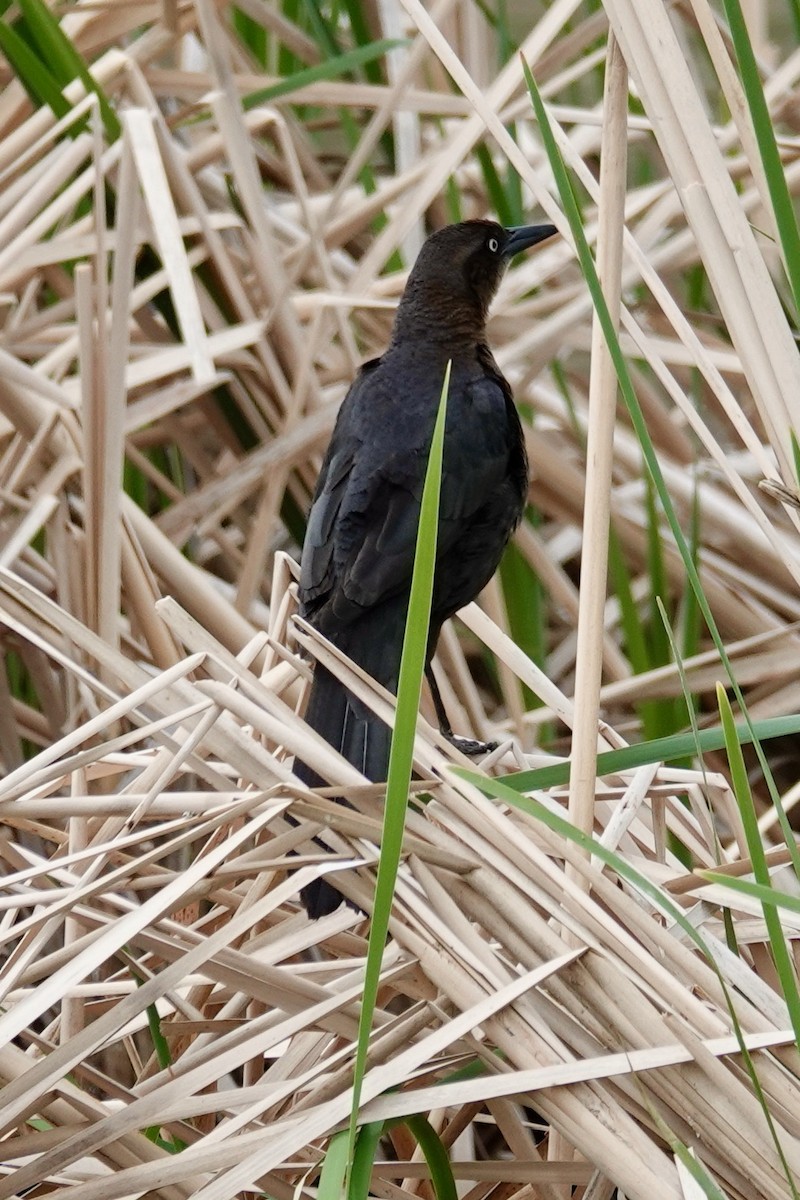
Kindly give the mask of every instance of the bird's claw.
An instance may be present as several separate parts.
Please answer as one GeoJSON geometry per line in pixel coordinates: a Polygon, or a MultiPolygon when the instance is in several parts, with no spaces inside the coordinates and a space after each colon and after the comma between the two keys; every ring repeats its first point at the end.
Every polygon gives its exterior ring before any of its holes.
{"type": "Polygon", "coordinates": [[[461,736],[451,733],[445,735],[452,745],[463,754],[469,757],[479,757],[490,753],[498,748],[499,743],[495,742],[486,742],[461,736]]]}

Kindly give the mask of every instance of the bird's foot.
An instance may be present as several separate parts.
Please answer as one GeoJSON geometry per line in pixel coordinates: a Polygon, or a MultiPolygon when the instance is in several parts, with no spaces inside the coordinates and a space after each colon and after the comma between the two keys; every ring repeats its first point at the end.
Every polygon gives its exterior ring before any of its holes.
{"type": "Polygon", "coordinates": [[[458,750],[463,754],[469,757],[479,757],[490,753],[497,749],[498,742],[486,742],[457,735],[451,732],[442,731],[447,739],[458,750]]]}

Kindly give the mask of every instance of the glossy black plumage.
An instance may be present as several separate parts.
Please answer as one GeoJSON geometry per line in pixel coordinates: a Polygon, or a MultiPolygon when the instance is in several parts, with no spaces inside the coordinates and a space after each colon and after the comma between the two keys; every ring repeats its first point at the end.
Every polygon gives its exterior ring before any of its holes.
{"type": "MultiPolygon", "coordinates": [[[[433,655],[443,622],[478,595],[493,574],[524,508],[528,477],[523,435],[511,392],[487,345],[485,325],[489,306],[511,255],[556,233],[552,225],[506,230],[491,221],[471,221],[441,229],[426,241],[413,268],[397,313],[388,351],[362,367],[342,405],[315,491],[302,556],[300,592],[301,614],[385,687],[396,693],[424,474],[447,361],[451,361],[429,657],[433,655]]],[[[321,667],[317,666],[307,713],[307,722],[368,778],[378,782],[387,776],[390,731],[321,667]]],[[[339,893],[323,879],[303,890],[303,901],[311,917],[322,916],[342,902],[339,893]]],[[[324,782],[301,763],[295,773],[312,787],[324,782]]]]}

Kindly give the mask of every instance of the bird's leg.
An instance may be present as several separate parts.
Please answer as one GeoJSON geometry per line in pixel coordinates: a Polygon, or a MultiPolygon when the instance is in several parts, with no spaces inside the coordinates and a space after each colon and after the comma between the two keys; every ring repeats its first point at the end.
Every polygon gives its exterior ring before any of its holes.
{"type": "Polygon", "coordinates": [[[454,734],[450,724],[433,670],[432,663],[428,662],[425,668],[425,675],[429,685],[434,706],[441,733],[452,745],[462,753],[470,757],[476,757],[490,753],[498,747],[496,742],[485,742],[475,739],[470,739],[454,734]]]}
{"type": "Polygon", "coordinates": [[[452,730],[432,667],[432,663],[428,662],[425,668],[425,675],[429,685],[436,715],[439,725],[440,731],[448,740],[452,740],[455,736],[452,730]]]}

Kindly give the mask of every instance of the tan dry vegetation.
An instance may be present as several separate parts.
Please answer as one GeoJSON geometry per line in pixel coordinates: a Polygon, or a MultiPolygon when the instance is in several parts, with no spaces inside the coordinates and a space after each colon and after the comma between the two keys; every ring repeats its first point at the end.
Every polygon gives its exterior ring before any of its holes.
{"type": "MultiPolygon", "coordinates": [[[[310,838],[318,833],[338,858],[342,891],[370,907],[381,797],[302,724],[309,655],[330,663],[381,711],[388,702],[305,628],[293,627],[295,545],[286,514],[305,510],[338,403],[358,363],[383,346],[404,272],[384,270],[395,249],[411,260],[426,220],[446,220],[443,191],[452,176],[470,216],[488,211],[473,148],[482,141],[520,173],[529,205],[563,225],[516,58],[495,75],[479,9],[453,0],[363,7],[410,35],[386,85],[328,81],[242,114],[239,97],[266,82],[229,30],[227,4],[73,4],[63,23],[122,119],[122,136],[110,145],[79,83],[68,94],[94,121],[73,138],[6,73],[0,103],[0,638],[10,673],[0,672],[2,1013],[0,1023],[1,1196],[57,1196],[86,1200],[312,1196],[327,1138],[347,1120],[367,927],[351,909],[309,924],[296,902],[300,886],[332,864],[310,838]],[[298,748],[334,786],[318,796],[292,785],[291,762],[298,748]],[[147,1030],[147,1009],[157,1010],[172,1062],[160,1065],[147,1030]],[[335,140],[342,109],[356,119],[360,139],[349,154],[335,140]],[[333,132],[314,138],[291,106],[302,99],[333,132]],[[394,128],[397,169],[380,171],[379,135],[394,128]],[[138,504],[119,486],[123,460],[139,474],[138,504]],[[360,165],[378,162],[375,194],[359,186],[360,165]],[[31,682],[27,697],[11,693],[14,662],[31,682]]],[[[534,820],[491,802],[447,770],[456,755],[421,718],[415,764],[432,801],[411,813],[363,1096],[363,1121],[428,1112],[468,1197],[609,1198],[668,1200],[699,1195],[665,1131],[692,1147],[731,1198],[785,1198],[800,1173],[798,1060],[759,905],[738,898],[731,912],[739,953],[729,950],[721,915],[731,896],[686,871],[667,843],[676,833],[699,865],[749,870],[740,819],[719,762],[694,771],[652,764],[590,785],[595,833],[654,885],[648,895],[534,820]],[[739,1053],[729,1004],[751,1049],[774,1126],[770,1131],[739,1053]],[[678,903],[707,942],[716,972],[658,901],[678,903]],[[456,1068],[478,1060],[484,1075],[447,1081],[456,1068]]],[[[622,335],[673,500],[686,523],[699,496],[702,581],[755,717],[798,708],[799,559],[795,511],[757,491],[764,476],[793,490],[788,430],[799,427],[800,365],[778,297],[783,287],[753,141],[717,18],[703,0],[673,8],[671,26],[660,0],[606,0],[605,15],[557,0],[523,38],[523,49],[559,125],[563,153],[587,189],[586,228],[599,236],[608,291],[621,275],[622,335]],[[605,55],[606,15],[622,48],[609,80],[625,96],[625,61],[644,114],[602,123],[595,74],[605,55]],[[709,279],[709,312],[686,315],[684,279],[701,262],[709,279]],[[651,163],[647,182],[621,190],[626,148],[651,163]],[[723,92],[737,122],[706,117],[723,92]],[[594,175],[602,136],[617,170],[594,175]]],[[[624,417],[610,442],[613,389],[596,342],[590,381],[591,306],[567,237],[514,266],[493,309],[492,338],[519,399],[537,413],[528,435],[539,526],[524,525],[516,544],[552,597],[546,673],[514,646],[497,585],[442,640],[448,703],[459,731],[503,739],[488,772],[542,764],[537,732],[557,718],[584,755],[637,738],[637,701],[680,693],[675,667],[635,677],[620,645],[618,605],[578,597],[575,568],[582,555],[586,433],[612,450],[610,492],[595,475],[587,502],[602,526],[608,502],[638,600],[649,595],[642,456],[624,417]],[[598,728],[590,676],[575,686],[576,627],[582,605],[588,663],[605,667],[598,728]],[[483,646],[497,656],[499,692],[493,701],[472,675],[483,646]],[[543,702],[527,712],[523,684],[543,702]]],[[[400,1124],[373,1166],[373,1194],[395,1200],[430,1194],[419,1150],[400,1124]]],[[[800,178],[790,95],[800,67],[796,51],[768,81],[768,99],[786,123],[785,166],[793,189],[800,178]]],[[[275,6],[241,3],[311,63],[316,48],[275,6]]],[[[691,690],[707,699],[722,671],[707,640],[684,666],[691,690]]],[[[664,544],[672,597],[685,588],[679,557],[664,544]]],[[[800,795],[789,753],[786,807],[800,795]]],[[[564,788],[538,797],[563,812],[564,788]]]]}

